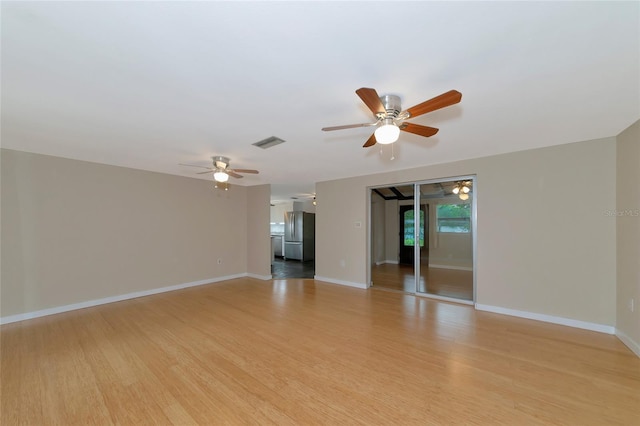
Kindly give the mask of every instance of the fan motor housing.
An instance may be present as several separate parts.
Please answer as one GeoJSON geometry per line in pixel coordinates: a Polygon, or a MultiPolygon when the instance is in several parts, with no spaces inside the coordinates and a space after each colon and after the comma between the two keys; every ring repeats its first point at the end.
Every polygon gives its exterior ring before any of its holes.
{"type": "Polygon", "coordinates": [[[229,159],[228,157],[220,156],[214,156],[213,158],[212,156],[213,163],[216,168],[221,169],[223,170],[227,168],[229,164],[229,159]]]}
{"type": "Polygon", "coordinates": [[[399,96],[393,95],[382,95],[380,99],[386,111],[386,118],[396,118],[401,111],[401,100],[399,96]]]}

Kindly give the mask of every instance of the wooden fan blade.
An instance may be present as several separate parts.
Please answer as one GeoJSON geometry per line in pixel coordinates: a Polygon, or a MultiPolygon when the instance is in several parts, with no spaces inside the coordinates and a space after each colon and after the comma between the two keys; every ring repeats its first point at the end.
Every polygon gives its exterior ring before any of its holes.
{"type": "Polygon", "coordinates": [[[341,125],[339,126],[325,127],[320,130],[326,131],[330,131],[346,129],[362,127],[366,127],[378,125],[378,121],[373,123],[363,123],[359,124],[341,125]]]}
{"type": "Polygon", "coordinates": [[[198,174],[206,174],[214,172],[214,170],[207,170],[209,171],[195,173],[198,174]]]}
{"type": "Polygon", "coordinates": [[[381,101],[379,96],[375,89],[371,88],[361,88],[357,90],[356,89],[356,93],[367,106],[374,114],[382,114],[386,113],[384,106],[381,101]]]}
{"type": "MultiPolygon", "coordinates": [[[[258,174],[259,172],[259,171],[251,169],[234,169],[230,171],[232,171],[238,173],[243,173],[258,174]]],[[[228,169],[227,171],[229,171],[228,169]]]]}
{"type": "Polygon", "coordinates": [[[207,167],[198,165],[187,164],[179,163],[179,165],[183,166],[196,167],[200,168],[211,169],[212,171],[211,167],[207,167]]]}
{"type": "Polygon", "coordinates": [[[243,178],[243,176],[237,173],[234,172],[236,171],[232,171],[227,169],[226,172],[229,175],[235,178],[243,178]]]}
{"type": "Polygon", "coordinates": [[[462,94],[456,90],[452,90],[447,92],[422,103],[414,106],[406,110],[410,117],[415,117],[430,112],[461,102],[462,94]]]}
{"type": "Polygon", "coordinates": [[[439,129],[431,127],[410,123],[404,123],[399,126],[400,130],[411,133],[426,137],[434,136],[439,130],[439,129]]]}
{"type": "Polygon", "coordinates": [[[366,148],[374,145],[378,142],[377,141],[375,137],[375,133],[370,136],[370,137],[365,143],[362,148],[366,148]]]}

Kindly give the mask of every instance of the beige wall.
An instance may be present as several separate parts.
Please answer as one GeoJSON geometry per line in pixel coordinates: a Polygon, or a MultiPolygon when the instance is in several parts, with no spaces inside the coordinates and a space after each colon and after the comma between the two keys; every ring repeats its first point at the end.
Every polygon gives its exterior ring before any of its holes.
{"type": "Polygon", "coordinates": [[[322,190],[316,185],[316,196],[318,202],[316,208],[316,243],[315,276],[336,280],[352,284],[365,285],[365,273],[368,268],[366,263],[367,243],[367,226],[366,222],[367,194],[362,182],[357,179],[345,179],[324,182],[320,183],[322,190]]]}
{"type": "Polygon", "coordinates": [[[372,264],[381,264],[386,260],[385,255],[385,200],[376,193],[371,193],[371,220],[372,224],[371,229],[371,260],[372,264]]]}
{"type": "MultiPolygon", "coordinates": [[[[364,286],[367,278],[367,187],[463,175],[477,175],[475,194],[478,202],[477,303],[610,325],[614,325],[638,342],[638,222],[632,215],[612,220],[605,212],[638,208],[638,188],[628,182],[638,182],[638,123],[617,138],[618,171],[616,176],[616,137],[368,176],[319,183],[316,223],[316,276],[364,286]],[[635,298],[636,314],[625,314],[629,296],[635,298]],[[617,311],[616,306],[616,247],[618,252],[617,311]],[[619,193],[617,205],[615,191],[617,176],[619,193]]],[[[214,191],[206,181],[7,150],[2,150],[1,185],[2,194],[1,317],[145,290],[244,273],[268,275],[268,203],[268,186],[249,188],[234,186],[228,191],[214,191]],[[255,246],[247,232],[258,232],[255,246]]]]}
{"type": "MultiPolygon", "coordinates": [[[[247,229],[262,229],[254,220],[247,217],[247,188],[233,185],[228,191],[214,190],[211,182],[187,178],[8,150],[1,150],[1,296],[0,313],[2,317],[163,287],[246,273],[249,253],[251,260],[251,270],[259,274],[264,272],[263,260],[247,247],[247,229]]],[[[265,256],[269,256],[269,243],[261,239],[259,244],[266,245],[265,256]]],[[[268,210],[262,211],[264,224],[268,226],[268,210]]],[[[263,199],[264,189],[256,189],[263,199]]]]}
{"type": "Polygon", "coordinates": [[[616,221],[617,245],[617,311],[616,326],[618,333],[636,352],[640,357],[640,204],[640,120],[617,137],[617,196],[615,208],[609,208],[608,214],[616,213],[608,219],[616,221]],[[632,313],[629,305],[632,298],[634,302],[634,309],[632,313]]]}
{"type": "Polygon", "coordinates": [[[477,225],[477,303],[492,306],[613,326],[616,318],[615,291],[615,223],[602,213],[615,204],[616,164],[616,138],[602,139],[368,176],[316,183],[318,201],[316,275],[336,281],[364,285],[367,281],[366,247],[367,219],[367,187],[465,175],[476,175],[477,225]],[[332,211],[341,211],[341,215],[332,215],[332,211]]]}
{"type": "Polygon", "coordinates": [[[399,204],[397,200],[388,200],[385,204],[385,260],[397,263],[398,262],[399,242],[399,225],[398,212],[399,204]]]}
{"type": "Polygon", "coordinates": [[[473,269],[473,242],[471,233],[438,233],[434,225],[430,236],[437,241],[437,244],[429,248],[429,266],[434,267],[443,267],[455,269],[473,269]]]}
{"type": "Polygon", "coordinates": [[[263,185],[248,187],[246,188],[247,204],[247,274],[261,278],[266,279],[271,277],[271,261],[270,257],[271,249],[270,226],[268,219],[270,216],[270,196],[271,192],[270,185],[263,185]]]}

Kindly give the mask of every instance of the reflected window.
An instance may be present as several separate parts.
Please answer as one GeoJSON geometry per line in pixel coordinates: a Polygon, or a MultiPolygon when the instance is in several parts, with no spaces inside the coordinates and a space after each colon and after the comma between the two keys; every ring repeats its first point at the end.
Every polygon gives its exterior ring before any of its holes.
{"type": "Polygon", "coordinates": [[[437,219],[437,226],[438,232],[445,233],[469,233],[471,230],[471,206],[468,202],[464,204],[439,204],[436,211],[437,219]]]}
{"type": "MultiPolygon", "coordinates": [[[[414,210],[409,210],[404,213],[404,246],[414,246],[414,231],[415,223],[414,210]]],[[[419,243],[420,247],[424,247],[424,226],[421,226],[420,229],[419,243]]],[[[420,210],[420,223],[424,225],[424,211],[420,210]]]]}

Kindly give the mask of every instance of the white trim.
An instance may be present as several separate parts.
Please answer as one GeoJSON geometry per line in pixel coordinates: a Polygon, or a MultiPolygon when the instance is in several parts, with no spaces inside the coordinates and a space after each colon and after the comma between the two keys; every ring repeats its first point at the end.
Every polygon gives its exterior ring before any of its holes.
{"type": "Polygon", "coordinates": [[[248,273],[244,276],[251,278],[262,280],[269,280],[273,279],[273,276],[271,275],[260,275],[249,273],[248,273]]]}
{"type": "Polygon", "coordinates": [[[636,342],[623,332],[617,329],[615,331],[615,335],[633,352],[639,357],[640,357],[640,344],[636,342]]]}
{"type": "Polygon", "coordinates": [[[213,278],[159,288],[130,293],[92,300],[61,306],[35,311],[3,317],[0,317],[0,324],[6,324],[46,316],[110,303],[131,299],[197,286],[209,284],[248,276],[247,272],[222,277],[213,278]]]}
{"type": "Polygon", "coordinates": [[[358,283],[340,280],[338,280],[330,278],[318,276],[316,276],[318,275],[314,276],[314,280],[321,281],[329,283],[336,284],[363,289],[367,289],[368,287],[363,283],[358,283]]]}
{"type": "Polygon", "coordinates": [[[429,263],[428,268],[433,268],[445,269],[454,270],[473,271],[473,267],[469,267],[450,265],[430,264],[429,263]]]}
{"type": "Polygon", "coordinates": [[[609,334],[615,334],[615,327],[606,325],[565,318],[523,311],[475,303],[475,307],[477,310],[490,312],[529,319],[551,323],[577,328],[589,330],[609,334]]]}
{"type": "Polygon", "coordinates": [[[400,263],[396,260],[383,260],[381,261],[377,261],[376,260],[375,265],[378,266],[385,264],[398,264],[400,263]]]}
{"type": "Polygon", "coordinates": [[[474,302],[470,300],[459,299],[451,297],[442,296],[433,294],[418,292],[412,293],[416,296],[437,300],[467,305],[474,305],[474,302]]]}

